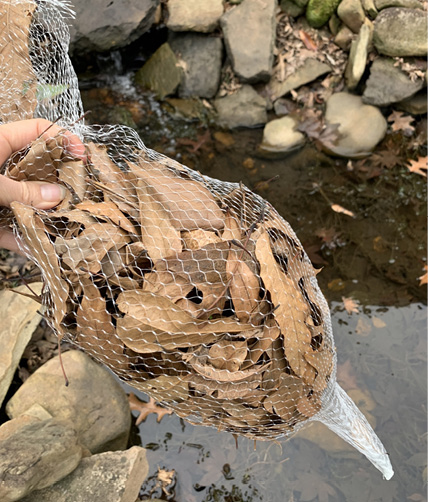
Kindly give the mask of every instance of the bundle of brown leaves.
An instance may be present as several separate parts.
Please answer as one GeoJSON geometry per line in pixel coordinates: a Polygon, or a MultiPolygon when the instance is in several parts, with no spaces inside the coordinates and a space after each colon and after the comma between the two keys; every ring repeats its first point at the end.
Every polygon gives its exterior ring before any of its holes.
{"type": "Polygon", "coordinates": [[[190,421],[258,439],[272,439],[288,433],[320,410],[322,393],[327,387],[334,365],[333,339],[326,331],[328,314],[317,286],[314,270],[300,243],[289,226],[270,205],[244,187],[209,180],[171,160],[144,151],[132,152],[125,156],[105,145],[89,142],[87,162],[67,156],[59,136],[46,142],[41,138],[9,160],[5,173],[13,179],[54,181],[66,187],[69,194],[58,207],[49,211],[40,211],[20,203],[12,203],[13,216],[29,253],[42,270],[45,286],[42,296],[47,318],[60,339],[64,336],[108,366],[120,377],[190,421]]]}

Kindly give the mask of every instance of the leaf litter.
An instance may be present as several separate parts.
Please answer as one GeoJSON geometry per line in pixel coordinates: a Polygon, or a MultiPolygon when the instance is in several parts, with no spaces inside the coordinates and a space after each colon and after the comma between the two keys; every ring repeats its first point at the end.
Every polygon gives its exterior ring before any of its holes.
{"type": "Polygon", "coordinates": [[[43,146],[40,139],[6,165],[6,175],[17,173],[17,158],[24,177],[39,175],[41,180],[63,182],[70,194],[60,206],[47,212],[17,203],[12,206],[13,215],[25,243],[41,269],[45,284],[46,317],[58,333],[86,350],[134,386],[152,396],[142,415],[169,407],[182,417],[256,439],[273,439],[290,431],[296,424],[314,416],[321,408],[321,397],[333,372],[334,354],[330,339],[324,334],[322,309],[312,282],[316,273],[290,228],[280,219],[275,210],[241,185],[221,195],[199,174],[192,174],[173,162],[149,160],[143,151],[118,165],[105,145],[90,143],[87,163],[66,156],[59,136],[54,148],[45,144],[42,158],[34,154],[43,146]]]}

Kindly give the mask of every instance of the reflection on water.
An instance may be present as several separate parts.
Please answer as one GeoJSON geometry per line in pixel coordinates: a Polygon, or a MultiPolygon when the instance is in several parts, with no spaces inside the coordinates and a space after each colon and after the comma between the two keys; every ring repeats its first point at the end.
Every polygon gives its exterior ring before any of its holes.
{"type": "Polygon", "coordinates": [[[209,428],[192,426],[173,416],[164,417],[159,425],[151,415],[139,428],[141,441],[147,450],[151,478],[145,484],[142,491],[142,499],[156,496],[171,500],[191,502],[214,501],[285,501],[290,502],[317,501],[400,502],[408,500],[424,500],[426,472],[426,307],[420,303],[398,308],[364,306],[359,314],[347,314],[340,303],[332,303],[332,318],[338,352],[338,379],[368,418],[390,454],[395,476],[389,481],[382,480],[381,474],[360,454],[319,424],[310,425],[288,441],[277,444],[270,442],[254,442],[240,437],[237,450],[232,436],[209,428]],[[157,468],[176,471],[175,484],[168,497],[155,482],[157,468]]]}

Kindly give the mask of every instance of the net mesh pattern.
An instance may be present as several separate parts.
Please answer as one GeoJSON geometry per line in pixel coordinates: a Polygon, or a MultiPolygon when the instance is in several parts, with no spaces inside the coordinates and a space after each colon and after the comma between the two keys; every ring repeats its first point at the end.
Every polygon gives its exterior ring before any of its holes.
{"type": "Polygon", "coordinates": [[[63,184],[68,196],[53,210],[44,211],[16,202],[3,213],[3,220],[12,224],[23,250],[40,268],[44,281],[42,300],[46,317],[60,339],[66,339],[110,368],[118,377],[153,397],[185,420],[259,440],[271,440],[289,436],[307,422],[320,420],[363,453],[389,478],[393,475],[388,456],[369,424],[336,381],[336,356],[328,305],[317,284],[316,273],[295,233],[273,206],[241,184],[218,181],[194,171],[146,147],[134,130],[121,126],[87,126],[79,119],[83,111],[76,76],[67,55],[69,38],[67,24],[73,13],[68,3],[51,0],[29,1],[2,1],[0,40],[0,119],[3,124],[36,116],[59,121],[60,125],[78,135],[87,148],[84,159],[69,154],[65,131],[52,136],[47,133],[7,160],[2,172],[13,179],[47,181],[63,184]]]}

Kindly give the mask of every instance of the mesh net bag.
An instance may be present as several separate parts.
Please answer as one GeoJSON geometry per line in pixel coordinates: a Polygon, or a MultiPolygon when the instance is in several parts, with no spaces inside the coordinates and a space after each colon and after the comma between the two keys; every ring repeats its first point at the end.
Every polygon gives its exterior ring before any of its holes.
{"type": "Polygon", "coordinates": [[[40,267],[44,282],[42,300],[45,316],[60,340],[66,339],[110,368],[120,379],[141,390],[189,422],[215,428],[259,440],[286,438],[310,421],[319,420],[360,451],[389,479],[393,474],[388,454],[362,414],[336,381],[336,356],[328,305],[317,284],[316,273],[293,230],[269,203],[242,185],[211,179],[147,148],[133,130],[122,126],[88,126],[81,120],[82,110],[77,80],[67,55],[69,38],[66,22],[73,14],[68,4],[51,0],[10,0],[1,2],[0,23],[0,119],[2,123],[40,116],[57,122],[80,137],[86,148],[86,158],[76,158],[68,153],[64,133],[43,136],[12,156],[3,167],[3,174],[17,180],[53,181],[67,188],[67,197],[54,209],[45,211],[15,202],[10,210],[3,210],[3,220],[13,226],[23,251],[40,267]]]}

